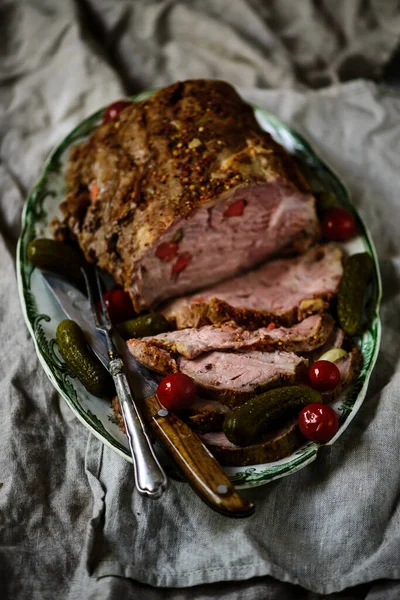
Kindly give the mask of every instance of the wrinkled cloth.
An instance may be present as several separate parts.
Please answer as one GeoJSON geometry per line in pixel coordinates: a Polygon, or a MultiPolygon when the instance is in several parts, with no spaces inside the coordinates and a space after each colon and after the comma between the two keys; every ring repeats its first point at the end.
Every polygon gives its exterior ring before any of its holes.
{"type": "Polygon", "coordinates": [[[315,86],[329,72],[330,82],[341,79],[338,56],[350,56],[357,39],[362,56],[366,37],[374,49],[370,58],[378,73],[398,42],[398,15],[392,2],[369,2],[368,18],[360,19],[361,2],[335,2],[335,14],[328,3],[293,3],[283,2],[124,2],[88,0],[80,3],[29,0],[25,2],[3,1],[0,5],[0,337],[2,344],[0,362],[0,598],[39,600],[53,599],[176,598],[247,600],[294,598],[316,600],[332,593],[331,599],[391,600],[400,597],[400,482],[399,456],[400,328],[399,154],[400,128],[400,97],[395,91],[362,81],[339,85],[318,92],[304,90],[305,81],[315,86]],[[346,182],[377,246],[384,286],[382,347],[364,405],[336,445],[322,450],[318,460],[298,473],[245,494],[257,504],[257,512],[250,520],[234,521],[218,516],[203,505],[186,484],[174,482],[160,502],[147,502],[134,492],[131,466],[87,432],[54,389],[40,366],[19,305],[15,271],[15,254],[23,203],[48,153],[83,117],[125,93],[169,83],[182,77],[220,77],[237,85],[245,98],[277,114],[300,131],[346,182]],[[346,25],[341,39],[331,23],[333,18],[346,25]],[[334,50],[328,43],[329,35],[338,42],[334,50]],[[316,61],[316,48],[326,58],[316,61]],[[298,89],[265,90],[275,86],[298,89]]]}

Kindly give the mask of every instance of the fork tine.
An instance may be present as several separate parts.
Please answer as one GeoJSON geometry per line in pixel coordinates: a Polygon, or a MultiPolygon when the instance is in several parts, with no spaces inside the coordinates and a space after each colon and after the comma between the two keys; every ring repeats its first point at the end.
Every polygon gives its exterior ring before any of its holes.
{"type": "Polygon", "coordinates": [[[98,293],[99,296],[102,309],[102,315],[106,324],[107,327],[111,328],[111,320],[109,316],[108,310],[103,296],[100,278],[98,270],[95,267],[95,276],[98,293]]]}
{"type": "Polygon", "coordinates": [[[100,327],[96,306],[93,298],[93,294],[92,291],[86,271],[83,267],[81,267],[81,271],[83,275],[85,282],[87,294],[94,321],[96,328],[100,327]]]}

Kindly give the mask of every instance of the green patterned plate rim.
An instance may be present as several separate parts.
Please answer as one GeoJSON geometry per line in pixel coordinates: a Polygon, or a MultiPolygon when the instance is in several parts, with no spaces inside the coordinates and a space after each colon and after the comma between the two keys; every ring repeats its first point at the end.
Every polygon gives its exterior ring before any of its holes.
{"type": "MultiPolygon", "coordinates": [[[[70,147],[89,136],[102,119],[103,108],[83,121],[54,149],[45,163],[41,174],[26,202],[22,217],[22,230],[17,249],[17,273],[19,294],[26,323],[34,341],[36,352],[45,371],[50,380],[78,418],[95,436],[125,459],[131,460],[126,439],[116,424],[109,403],[90,395],[77,380],[73,378],[58,352],[55,340],[55,331],[58,324],[65,316],[47,289],[37,270],[33,268],[26,259],[26,251],[28,243],[37,237],[49,235],[48,225],[57,213],[65,194],[64,171],[70,147]]],[[[379,310],[381,295],[381,281],[377,257],[371,236],[351,200],[349,192],[339,177],[317,155],[306,141],[296,131],[269,112],[253,106],[256,117],[263,129],[267,131],[293,155],[305,164],[314,186],[334,194],[342,206],[351,211],[358,224],[359,236],[343,246],[349,254],[366,250],[372,257],[375,265],[372,290],[370,326],[357,341],[363,360],[362,369],[357,379],[332,406],[339,412],[339,432],[328,444],[333,444],[345,430],[360,407],[366,395],[369,379],[378,355],[381,333],[379,310]]],[[[299,449],[290,456],[274,462],[244,467],[228,467],[224,470],[238,489],[258,486],[295,472],[304,467],[316,458],[320,445],[310,442],[299,449]]],[[[150,90],[132,98],[133,102],[149,98],[156,90],[150,90]]]]}

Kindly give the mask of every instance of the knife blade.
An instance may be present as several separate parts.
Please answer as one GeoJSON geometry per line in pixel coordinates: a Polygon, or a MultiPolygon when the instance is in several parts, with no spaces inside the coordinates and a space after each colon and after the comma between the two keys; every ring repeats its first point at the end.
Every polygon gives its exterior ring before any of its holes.
{"type": "MultiPolygon", "coordinates": [[[[42,276],[47,287],[68,318],[77,322],[84,332],[92,349],[103,365],[107,368],[109,360],[103,336],[96,330],[88,300],[82,292],[66,281],[48,272],[41,272],[42,276]]],[[[130,353],[124,341],[118,332],[114,332],[113,338],[118,352],[122,358],[129,373],[129,378],[135,397],[139,400],[143,400],[148,397],[154,395],[157,389],[158,381],[152,372],[136,360],[130,353]]]]}

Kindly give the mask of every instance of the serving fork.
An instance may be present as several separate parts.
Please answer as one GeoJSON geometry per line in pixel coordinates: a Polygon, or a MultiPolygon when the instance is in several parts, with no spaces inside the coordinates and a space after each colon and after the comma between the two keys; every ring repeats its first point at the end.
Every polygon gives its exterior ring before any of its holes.
{"type": "Polygon", "coordinates": [[[96,306],[94,295],[86,273],[83,274],[87,289],[87,297],[73,285],[48,272],[41,272],[46,285],[68,318],[74,320],[81,326],[93,351],[106,368],[112,363],[111,374],[117,377],[116,389],[126,393],[119,399],[134,465],[137,487],[140,493],[151,498],[158,498],[165,489],[167,480],[152,450],[142,418],[178,467],[198,496],[214,510],[225,516],[240,518],[252,516],[255,506],[237,492],[217,461],[193,430],[175,413],[166,409],[159,401],[156,394],[156,384],[150,373],[130,355],[125,343],[113,329],[105,303],[100,303],[103,296],[99,276],[96,272],[96,286],[100,302],[99,313],[96,306]],[[130,388],[136,390],[133,401],[130,388]]]}
{"type": "Polygon", "coordinates": [[[86,271],[82,268],[81,270],[86,284],[87,294],[96,329],[104,336],[109,360],[107,367],[113,379],[123,418],[133,461],[136,488],[140,494],[149,498],[157,499],[162,495],[167,486],[167,478],[155,454],[144,423],[133,398],[122,359],[118,353],[112,338],[113,328],[103,296],[99,274],[95,268],[95,282],[100,303],[96,306],[93,291],[86,271]]]}

